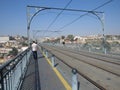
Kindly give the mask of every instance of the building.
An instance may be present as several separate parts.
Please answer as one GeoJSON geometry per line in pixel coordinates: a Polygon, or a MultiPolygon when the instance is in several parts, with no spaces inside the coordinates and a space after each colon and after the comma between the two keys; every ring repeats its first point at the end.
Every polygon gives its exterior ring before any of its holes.
{"type": "Polygon", "coordinates": [[[0,47],[5,47],[5,43],[7,43],[10,39],[10,37],[8,36],[0,36],[0,47]]]}
{"type": "Polygon", "coordinates": [[[0,42],[6,42],[10,40],[10,37],[8,36],[0,36],[0,42]]]}
{"type": "Polygon", "coordinates": [[[86,41],[87,37],[75,36],[74,39],[75,42],[76,40],[76,43],[86,43],[86,41]]]}

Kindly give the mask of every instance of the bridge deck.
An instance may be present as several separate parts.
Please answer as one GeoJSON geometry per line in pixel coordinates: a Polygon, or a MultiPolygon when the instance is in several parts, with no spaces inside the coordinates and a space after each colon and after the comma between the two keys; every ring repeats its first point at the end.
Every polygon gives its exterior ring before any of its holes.
{"type": "Polygon", "coordinates": [[[42,56],[41,52],[38,52],[38,59],[36,62],[33,58],[31,54],[30,62],[28,66],[28,68],[24,79],[21,87],[21,90],[66,90],[64,86],[53,70],[52,68],[45,59],[43,55],[42,56]]]}

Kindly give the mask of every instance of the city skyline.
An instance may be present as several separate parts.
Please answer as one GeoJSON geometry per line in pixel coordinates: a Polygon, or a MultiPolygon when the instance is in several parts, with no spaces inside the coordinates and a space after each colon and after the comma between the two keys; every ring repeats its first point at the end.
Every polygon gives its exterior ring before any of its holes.
{"type": "MultiPolygon", "coordinates": [[[[47,10],[38,14],[33,20],[31,24],[30,34],[32,38],[32,35],[34,30],[47,30],[48,26],[49,27],[48,31],[55,31],[59,30],[61,32],[55,33],[47,32],[41,32],[37,33],[37,36],[41,37],[42,36],[53,36],[66,35],[70,34],[84,36],[88,35],[92,35],[103,34],[101,24],[100,22],[95,15],[89,14],[86,15],[75,22],[71,24],[60,30],[60,28],[74,20],[78,17],[86,13],[81,12],[71,12],[63,11],[62,13],[53,24],[52,24],[50,28],[49,26],[51,23],[60,12],[61,11],[53,10],[47,10]]],[[[2,0],[0,4],[0,12],[1,10],[0,19],[0,35],[22,35],[27,36],[27,23],[26,6],[29,5],[39,6],[52,7],[64,8],[68,3],[71,0],[51,0],[53,1],[47,0],[33,0],[29,1],[25,0],[13,0],[10,2],[7,1],[9,0],[2,0]]],[[[101,0],[96,0],[90,1],[84,0],[72,0],[72,1],[67,8],[70,8],[80,10],[92,10],[108,1],[110,1],[112,1],[111,2],[100,8],[95,11],[103,11],[105,14],[105,28],[104,26],[105,32],[103,33],[108,34],[115,34],[119,35],[120,33],[120,17],[119,19],[120,13],[119,9],[120,7],[120,1],[118,0],[107,0],[107,1],[101,0]]]]}

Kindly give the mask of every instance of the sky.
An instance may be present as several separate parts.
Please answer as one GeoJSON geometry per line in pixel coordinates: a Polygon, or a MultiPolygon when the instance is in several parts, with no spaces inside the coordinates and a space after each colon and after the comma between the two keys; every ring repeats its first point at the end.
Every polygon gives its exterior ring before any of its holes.
{"type": "MultiPolygon", "coordinates": [[[[52,10],[44,10],[37,14],[33,19],[30,25],[30,36],[42,37],[45,36],[55,36],[68,35],[70,34],[79,36],[96,35],[100,34],[101,35],[103,34],[102,27],[102,25],[100,21],[94,14],[90,13],[78,19],[73,23],[69,25],[66,24],[68,24],[75,20],[77,18],[84,14],[86,14],[86,12],[79,12],[63,11],[60,15],[61,10],[56,10],[50,9],[52,10]],[[55,19],[58,14],[60,14],[59,17],[55,20],[55,19]],[[54,20],[54,22],[49,28],[49,26],[54,20]],[[59,31],[57,32],[49,32],[51,31],[59,31]],[[38,31],[39,29],[39,33],[38,31]]],[[[27,13],[27,5],[37,6],[46,7],[50,7],[63,8],[67,5],[70,0],[0,0],[0,36],[14,35],[20,35],[27,36],[27,18],[28,20],[27,13]]],[[[108,35],[120,35],[120,0],[112,0],[110,3],[96,10],[97,11],[104,12],[104,34],[108,35]]],[[[72,1],[67,7],[68,9],[85,10],[90,11],[110,0],[72,0],[72,1]]],[[[36,11],[36,9],[34,8],[30,8],[29,11],[30,15],[32,16],[36,11]]],[[[102,18],[102,14],[97,15],[102,18]]]]}

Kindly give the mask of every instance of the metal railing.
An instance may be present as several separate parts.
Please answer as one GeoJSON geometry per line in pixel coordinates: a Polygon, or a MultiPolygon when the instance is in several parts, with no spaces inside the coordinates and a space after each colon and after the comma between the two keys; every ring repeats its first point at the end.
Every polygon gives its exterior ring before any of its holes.
{"type": "Polygon", "coordinates": [[[20,86],[22,83],[25,73],[27,69],[27,66],[29,62],[29,59],[31,52],[30,48],[27,49],[19,54],[13,59],[7,62],[0,67],[0,90],[19,90],[20,86]]]}
{"type": "Polygon", "coordinates": [[[109,50],[105,49],[104,51],[100,46],[99,44],[99,47],[96,47],[92,45],[88,45],[84,46],[83,44],[74,44],[76,43],[66,44],[64,45],[60,43],[52,44],[54,43],[46,43],[44,44],[55,46],[66,48],[68,48],[78,51],[82,51],[94,53],[98,53],[108,55],[106,54],[111,55],[115,55],[120,56],[120,47],[119,46],[115,47],[110,46],[112,47],[109,47],[112,49],[109,50]]]}

